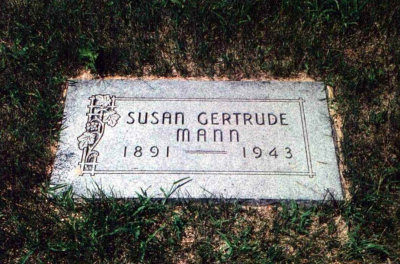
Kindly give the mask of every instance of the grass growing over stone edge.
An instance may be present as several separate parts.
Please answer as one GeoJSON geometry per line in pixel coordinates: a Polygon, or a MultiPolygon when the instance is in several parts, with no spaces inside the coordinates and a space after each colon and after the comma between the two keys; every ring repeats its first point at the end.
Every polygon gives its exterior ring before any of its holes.
{"type": "Polygon", "coordinates": [[[0,172],[2,185],[0,191],[0,262],[129,262],[166,263],[184,260],[190,263],[212,262],[247,263],[304,262],[319,263],[340,262],[399,263],[400,215],[399,211],[400,137],[400,4],[396,1],[327,0],[307,1],[207,1],[145,1],[138,3],[126,3],[122,1],[5,1],[0,2],[0,172]],[[223,202],[219,204],[182,201],[177,204],[150,200],[143,194],[138,201],[125,201],[104,197],[100,201],[86,200],[79,204],[73,202],[70,190],[55,199],[48,199],[46,186],[53,157],[51,150],[57,140],[62,114],[62,94],[67,76],[72,76],[86,68],[102,76],[112,74],[141,76],[145,75],[194,77],[198,76],[225,77],[235,80],[267,76],[288,77],[303,72],[332,86],[336,99],[332,104],[343,119],[344,139],[342,143],[346,179],[350,184],[351,199],[343,204],[323,204],[307,207],[295,203],[269,206],[261,208],[223,202]]]}

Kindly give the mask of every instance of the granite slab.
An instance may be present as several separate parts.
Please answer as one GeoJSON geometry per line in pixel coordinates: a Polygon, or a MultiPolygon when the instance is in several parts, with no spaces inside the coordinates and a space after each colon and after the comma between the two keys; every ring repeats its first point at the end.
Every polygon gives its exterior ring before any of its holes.
{"type": "Polygon", "coordinates": [[[221,198],[247,200],[306,200],[343,199],[336,154],[324,83],[317,82],[239,81],[129,80],[92,80],[88,81],[70,80],[67,93],[62,130],[51,179],[53,185],[63,184],[72,187],[77,196],[89,196],[100,188],[105,194],[132,199],[144,190],[150,197],[164,198],[163,190],[170,190],[173,185],[181,185],[171,196],[197,199],[208,198],[221,198]]]}

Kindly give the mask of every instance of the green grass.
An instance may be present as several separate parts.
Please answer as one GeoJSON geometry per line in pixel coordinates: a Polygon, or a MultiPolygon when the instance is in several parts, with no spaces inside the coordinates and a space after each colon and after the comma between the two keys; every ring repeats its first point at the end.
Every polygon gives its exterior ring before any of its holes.
{"type": "Polygon", "coordinates": [[[353,0],[277,1],[168,0],[134,2],[118,1],[45,1],[5,0],[0,3],[0,262],[44,263],[49,262],[118,263],[122,262],[167,263],[185,260],[189,263],[330,263],[396,263],[400,262],[400,193],[399,189],[400,173],[400,5],[398,1],[353,0]],[[100,76],[115,74],[170,76],[189,76],[227,77],[234,80],[264,76],[289,77],[303,72],[332,86],[336,97],[334,104],[343,119],[344,139],[342,143],[346,179],[350,184],[350,200],[340,204],[322,204],[305,207],[294,203],[268,206],[263,209],[222,201],[218,203],[181,201],[177,203],[150,200],[145,194],[137,200],[127,201],[104,197],[99,200],[85,200],[80,203],[73,202],[70,191],[54,199],[48,199],[49,169],[54,157],[50,149],[58,139],[63,106],[60,102],[66,79],[87,68],[100,76]]]}

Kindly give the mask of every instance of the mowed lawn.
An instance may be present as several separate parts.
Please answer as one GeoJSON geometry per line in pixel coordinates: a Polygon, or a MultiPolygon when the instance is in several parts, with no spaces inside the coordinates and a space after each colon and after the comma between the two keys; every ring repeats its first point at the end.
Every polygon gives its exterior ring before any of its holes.
{"type": "Polygon", "coordinates": [[[395,0],[382,1],[374,0],[271,0],[153,0],[143,1],[101,0],[97,1],[81,0],[2,0],[0,4],[0,263],[293,263],[400,263],[400,186],[400,2],[395,0]],[[342,150],[343,173],[348,194],[346,201],[341,203],[333,201],[305,206],[291,202],[258,207],[229,202],[155,201],[143,193],[135,200],[118,200],[111,197],[73,201],[72,189],[57,197],[48,183],[62,119],[63,95],[67,80],[87,70],[97,78],[114,75],[140,77],[175,77],[222,78],[231,80],[309,77],[332,86],[334,99],[329,102],[343,131],[342,150]]]}

